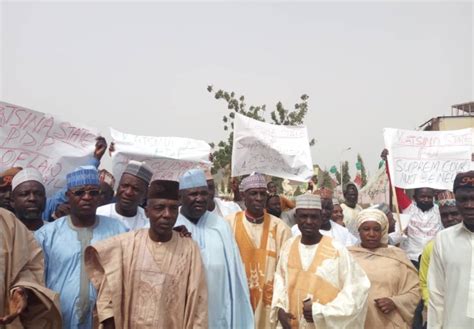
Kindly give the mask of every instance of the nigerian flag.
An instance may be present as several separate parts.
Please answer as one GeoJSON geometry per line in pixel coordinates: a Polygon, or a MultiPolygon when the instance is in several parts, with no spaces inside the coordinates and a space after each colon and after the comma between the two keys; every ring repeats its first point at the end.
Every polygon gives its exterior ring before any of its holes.
{"type": "Polygon", "coordinates": [[[329,174],[332,180],[333,187],[339,185],[337,178],[337,174],[336,176],[337,170],[337,168],[334,164],[329,170],[329,174]]]}
{"type": "Polygon", "coordinates": [[[360,188],[362,185],[362,173],[361,171],[362,167],[362,163],[358,161],[357,163],[356,161],[356,176],[354,180],[354,183],[360,188]]]}

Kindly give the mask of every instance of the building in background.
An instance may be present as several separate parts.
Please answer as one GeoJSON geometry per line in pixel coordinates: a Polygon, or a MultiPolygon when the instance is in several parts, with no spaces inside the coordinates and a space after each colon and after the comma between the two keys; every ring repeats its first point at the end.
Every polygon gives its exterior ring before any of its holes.
{"type": "Polygon", "coordinates": [[[451,116],[442,116],[431,119],[421,125],[420,128],[421,130],[430,131],[435,131],[454,130],[466,128],[474,128],[474,102],[469,102],[467,103],[459,104],[451,106],[451,116]]]}

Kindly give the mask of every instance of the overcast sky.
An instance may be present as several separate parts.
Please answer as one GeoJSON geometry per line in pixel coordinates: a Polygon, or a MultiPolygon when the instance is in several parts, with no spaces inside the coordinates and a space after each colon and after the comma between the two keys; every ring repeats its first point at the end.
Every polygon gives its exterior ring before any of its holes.
{"type": "Polygon", "coordinates": [[[473,100],[473,6],[471,2],[455,3],[366,2],[336,3],[228,3],[90,2],[75,3],[14,1],[1,3],[1,100],[45,112],[62,115],[70,120],[98,127],[107,137],[110,126],[122,131],[142,135],[191,137],[212,142],[226,137],[221,121],[227,110],[223,103],[217,101],[205,90],[208,84],[244,95],[249,105],[266,104],[270,110],[280,100],[290,109],[304,92],[309,95],[310,108],[306,121],[310,136],[316,138],[317,144],[312,148],[313,162],[328,167],[345,158],[355,162],[356,153],[360,153],[371,171],[375,170],[383,144],[382,129],[386,127],[414,129],[432,117],[450,114],[450,105],[473,100]],[[341,152],[350,146],[353,151],[341,152]]]}

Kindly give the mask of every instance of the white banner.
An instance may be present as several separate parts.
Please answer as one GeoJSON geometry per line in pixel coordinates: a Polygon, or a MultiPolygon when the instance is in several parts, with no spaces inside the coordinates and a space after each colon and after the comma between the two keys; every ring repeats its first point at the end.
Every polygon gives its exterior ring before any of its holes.
{"type": "Polygon", "coordinates": [[[397,187],[406,188],[429,187],[439,189],[445,189],[452,190],[453,182],[457,173],[470,170],[473,139],[472,129],[466,129],[447,131],[414,131],[386,128],[384,128],[384,135],[385,145],[389,152],[388,160],[392,183],[397,187]]]}
{"type": "Polygon", "coordinates": [[[44,178],[45,186],[48,196],[65,186],[65,176],[77,167],[89,163],[95,148],[95,140],[99,132],[95,129],[61,120],[57,117],[0,101],[0,172],[12,167],[20,167],[25,168],[30,167],[35,168],[41,172],[44,178]]]}
{"type": "Polygon", "coordinates": [[[269,124],[255,120],[237,113],[234,122],[234,137],[232,155],[232,176],[240,176],[256,172],[297,181],[306,182],[313,177],[313,167],[308,138],[307,129],[303,126],[286,126],[269,124]]]}
{"type": "Polygon", "coordinates": [[[365,186],[360,189],[359,194],[359,203],[363,204],[367,204],[388,203],[389,198],[389,194],[388,179],[386,174],[385,165],[379,168],[374,175],[370,178],[365,186]]]}
{"type": "Polygon", "coordinates": [[[153,179],[162,179],[178,181],[179,177],[185,172],[190,169],[199,168],[205,169],[210,168],[209,156],[211,149],[209,144],[204,141],[186,138],[170,137],[139,136],[120,132],[110,127],[110,132],[115,145],[115,151],[112,157],[113,163],[113,174],[116,178],[118,182],[126,166],[130,160],[140,161],[144,162],[153,168],[154,174],[153,179]]]}

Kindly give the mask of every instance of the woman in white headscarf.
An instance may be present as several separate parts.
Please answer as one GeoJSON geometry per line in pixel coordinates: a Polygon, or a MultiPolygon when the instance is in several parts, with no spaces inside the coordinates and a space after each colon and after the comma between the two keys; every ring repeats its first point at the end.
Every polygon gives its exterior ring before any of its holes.
{"type": "Polygon", "coordinates": [[[401,249],[388,245],[388,220],[385,214],[377,209],[365,209],[359,213],[356,219],[361,241],[360,245],[348,248],[354,258],[365,271],[371,283],[368,300],[369,305],[365,325],[365,329],[382,328],[411,328],[412,322],[416,307],[420,299],[419,283],[417,271],[406,255],[401,249]]]}

